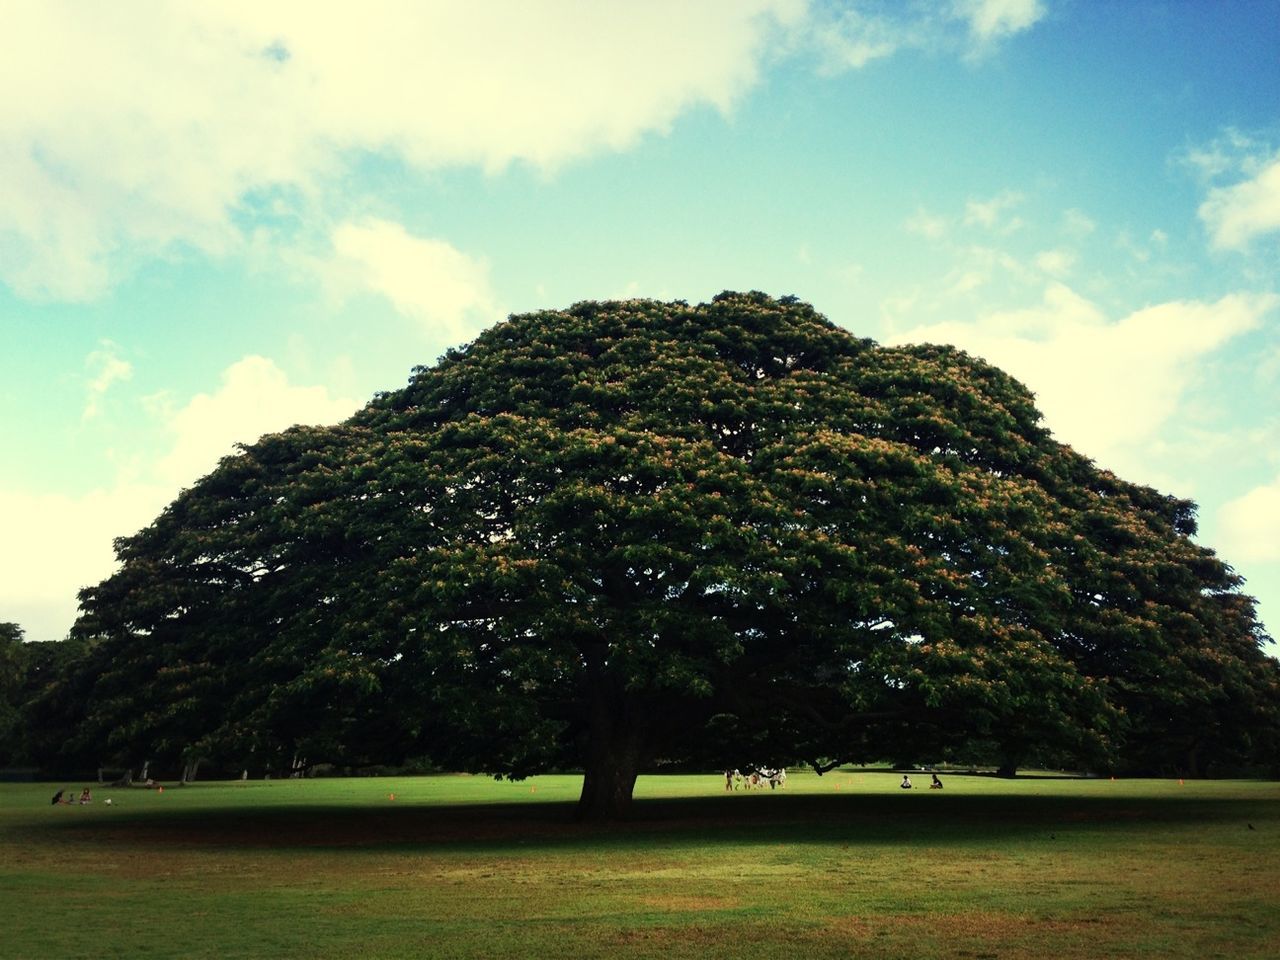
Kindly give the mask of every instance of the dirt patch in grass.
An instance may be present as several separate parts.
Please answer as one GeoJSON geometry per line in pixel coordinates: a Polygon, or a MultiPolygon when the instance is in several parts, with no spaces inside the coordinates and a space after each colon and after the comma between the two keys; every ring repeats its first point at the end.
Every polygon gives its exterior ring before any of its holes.
{"type": "Polygon", "coordinates": [[[620,946],[630,946],[641,945],[648,949],[667,947],[678,944],[683,946],[696,945],[712,946],[726,942],[726,928],[697,925],[679,926],[662,926],[631,927],[617,932],[607,939],[620,946]]]}
{"type": "Polygon", "coordinates": [[[881,927],[868,921],[864,918],[854,916],[834,917],[823,925],[823,933],[858,940],[870,939],[881,927]]]}
{"type": "Polygon", "coordinates": [[[665,911],[686,911],[695,912],[734,909],[740,905],[740,901],[732,898],[708,896],[666,895],[664,896],[649,896],[641,898],[639,902],[646,906],[665,911]]]}
{"type": "Polygon", "coordinates": [[[947,938],[966,938],[981,937],[996,940],[1017,939],[1028,935],[1086,933],[1093,935],[1104,929],[1132,925],[1131,918],[1095,915],[1067,918],[1042,918],[991,911],[966,911],[954,913],[894,917],[893,926],[907,930],[928,930],[931,935],[947,938]]]}

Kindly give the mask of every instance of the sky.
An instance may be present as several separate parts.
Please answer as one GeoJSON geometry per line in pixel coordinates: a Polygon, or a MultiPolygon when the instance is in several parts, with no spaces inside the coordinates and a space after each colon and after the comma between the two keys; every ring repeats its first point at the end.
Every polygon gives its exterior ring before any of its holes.
{"type": "Polygon", "coordinates": [[[19,623],[32,641],[64,638],[76,615],[76,592],[113,572],[112,538],[132,534],[238,444],[297,423],[333,423],[510,314],[616,297],[705,301],[727,288],[797,296],[852,333],[885,343],[948,342],[1006,369],[1031,388],[1054,435],[1123,477],[1199,503],[1199,537],[1243,577],[1273,635],[1280,624],[1280,0],[847,0],[492,0],[486,4],[380,0],[357,3],[0,1],[6,44],[0,76],[0,618],[19,623]]]}

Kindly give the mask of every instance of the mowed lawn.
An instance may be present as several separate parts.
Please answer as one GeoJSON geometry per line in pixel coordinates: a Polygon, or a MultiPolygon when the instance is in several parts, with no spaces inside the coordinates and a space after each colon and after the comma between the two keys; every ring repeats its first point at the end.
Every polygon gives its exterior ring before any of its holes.
{"type": "Polygon", "coordinates": [[[946,957],[950,958],[1280,957],[1280,783],[1236,781],[1095,780],[944,775],[946,789],[901,791],[892,772],[793,773],[785,790],[726,794],[719,775],[641,777],[635,820],[613,826],[575,825],[570,816],[581,778],[552,775],[514,784],[472,776],[212,783],[156,790],[95,788],[90,806],[49,806],[56,784],[0,785],[0,957],[334,957],[673,958],[946,957]]]}

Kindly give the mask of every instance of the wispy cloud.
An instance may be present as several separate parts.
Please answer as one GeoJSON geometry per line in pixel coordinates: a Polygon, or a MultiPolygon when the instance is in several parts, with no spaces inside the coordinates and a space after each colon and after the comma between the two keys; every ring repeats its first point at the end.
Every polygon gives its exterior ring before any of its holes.
{"type": "Polygon", "coordinates": [[[1280,231],[1280,154],[1266,138],[1255,136],[1233,128],[1229,128],[1211,142],[1188,147],[1174,156],[1174,162],[1191,171],[1204,186],[1207,194],[1198,209],[1198,216],[1207,229],[1211,246],[1218,250],[1248,251],[1258,238],[1280,231]]]}
{"type": "Polygon", "coordinates": [[[1280,231],[1280,156],[1276,156],[1254,177],[1229,186],[1212,189],[1198,211],[1200,218],[1209,230],[1212,244],[1215,248],[1242,251],[1246,250],[1258,237],[1280,231]]]}
{"type": "Polygon", "coordinates": [[[873,61],[889,57],[904,48],[924,45],[932,30],[927,21],[916,19],[904,19],[891,13],[870,13],[851,7],[824,16],[820,14],[812,25],[810,42],[818,56],[819,70],[829,74],[863,68],[873,61]]]}
{"type": "Polygon", "coordinates": [[[972,51],[976,56],[988,51],[1000,41],[1028,29],[1041,20],[1047,12],[1045,4],[1039,0],[955,0],[953,12],[967,23],[973,44],[972,51]]]}
{"type": "Polygon", "coordinates": [[[1097,227],[1095,221],[1082,211],[1073,208],[1064,212],[1062,220],[1062,232],[1069,238],[1073,240],[1082,240],[1093,234],[1097,227]]]}
{"type": "Polygon", "coordinates": [[[792,28],[792,46],[814,51],[820,72],[831,74],[860,69],[904,51],[919,50],[943,54],[956,54],[973,63],[991,55],[1003,41],[1034,26],[1048,12],[1042,0],[954,0],[950,3],[894,0],[870,0],[856,4],[814,4],[811,17],[792,28]]]}
{"type": "Polygon", "coordinates": [[[922,208],[918,208],[915,214],[905,222],[904,227],[907,231],[934,240],[941,239],[948,233],[949,225],[946,218],[929,212],[922,208]]]}
{"type": "Polygon", "coordinates": [[[1035,256],[1034,263],[1038,269],[1051,276],[1057,278],[1065,277],[1070,272],[1076,261],[1076,255],[1068,250],[1056,249],[1042,251],[1035,256]]]}
{"type": "Polygon", "coordinates": [[[86,357],[85,366],[91,376],[86,385],[86,403],[82,413],[82,420],[86,421],[95,418],[101,413],[103,398],[114,383],[130,379],[133,373],[133,366],[119,356],[119,346],[110,340],[102,340],[98,347],[86,357]]]}
{"type": "Polygon", "coordinates": [[[418,320],[427,331],[449,342],[464,340],[500,318],[489,283],[487,263],[462,252],[443,240],[412,235],[399,223],[372,219],[358,223],[344,223],[333,231],[332,240],[337,266],[355,287],[370,290],[386,297],[399,311],[418,320]]]}
{"type": "Polygon", "coordinates": [[[1023,226],[1023,222],[1018,216],[1008,214],[1026,199],[1021,193],[1014,191],[1005,191],[1000,194],[987,200],[970,199],[966,204],[964,223],[971,226],[979,226],[1003,234],[1011,233],[1023,226]]]}

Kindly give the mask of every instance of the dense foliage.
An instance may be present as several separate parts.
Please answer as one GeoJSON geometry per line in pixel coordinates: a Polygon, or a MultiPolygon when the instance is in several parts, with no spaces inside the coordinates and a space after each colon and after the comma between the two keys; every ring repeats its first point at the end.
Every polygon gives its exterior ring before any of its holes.
{"type": "MultiPolygon", "coordinates": [[[[1030,392],[1000,370],[946,346],[884,348],[835,327],[802,302],[726,293],[709,304],[595,303],[510,318],[334,428],[295,428],[249,445],[176,499],[150,527],[117,543],[121,570],[84,594],[76,635],[96,641],[81,673],[71,749],[96,749],[168,763],[200,757],[282,768],[323,761],[366,763],[426,754],[439,764],[518,776],[565,764],[585,768],[584,816],[623,814],[638,769],[663,760],[744,766],[778,757],[826,764],[891,756],[934,759],[981,741],[1012,765],[1046,753],[1104,765],[1129,749],[1157,767],[1275,756],[1279,684],[1250,601],[1227,566],[1193,541],[1193,506],[1099,470],[1043,429],[1030,392]]],[[[51,689],[45,704],[55,714],[69,694],[51,689]]]]}

